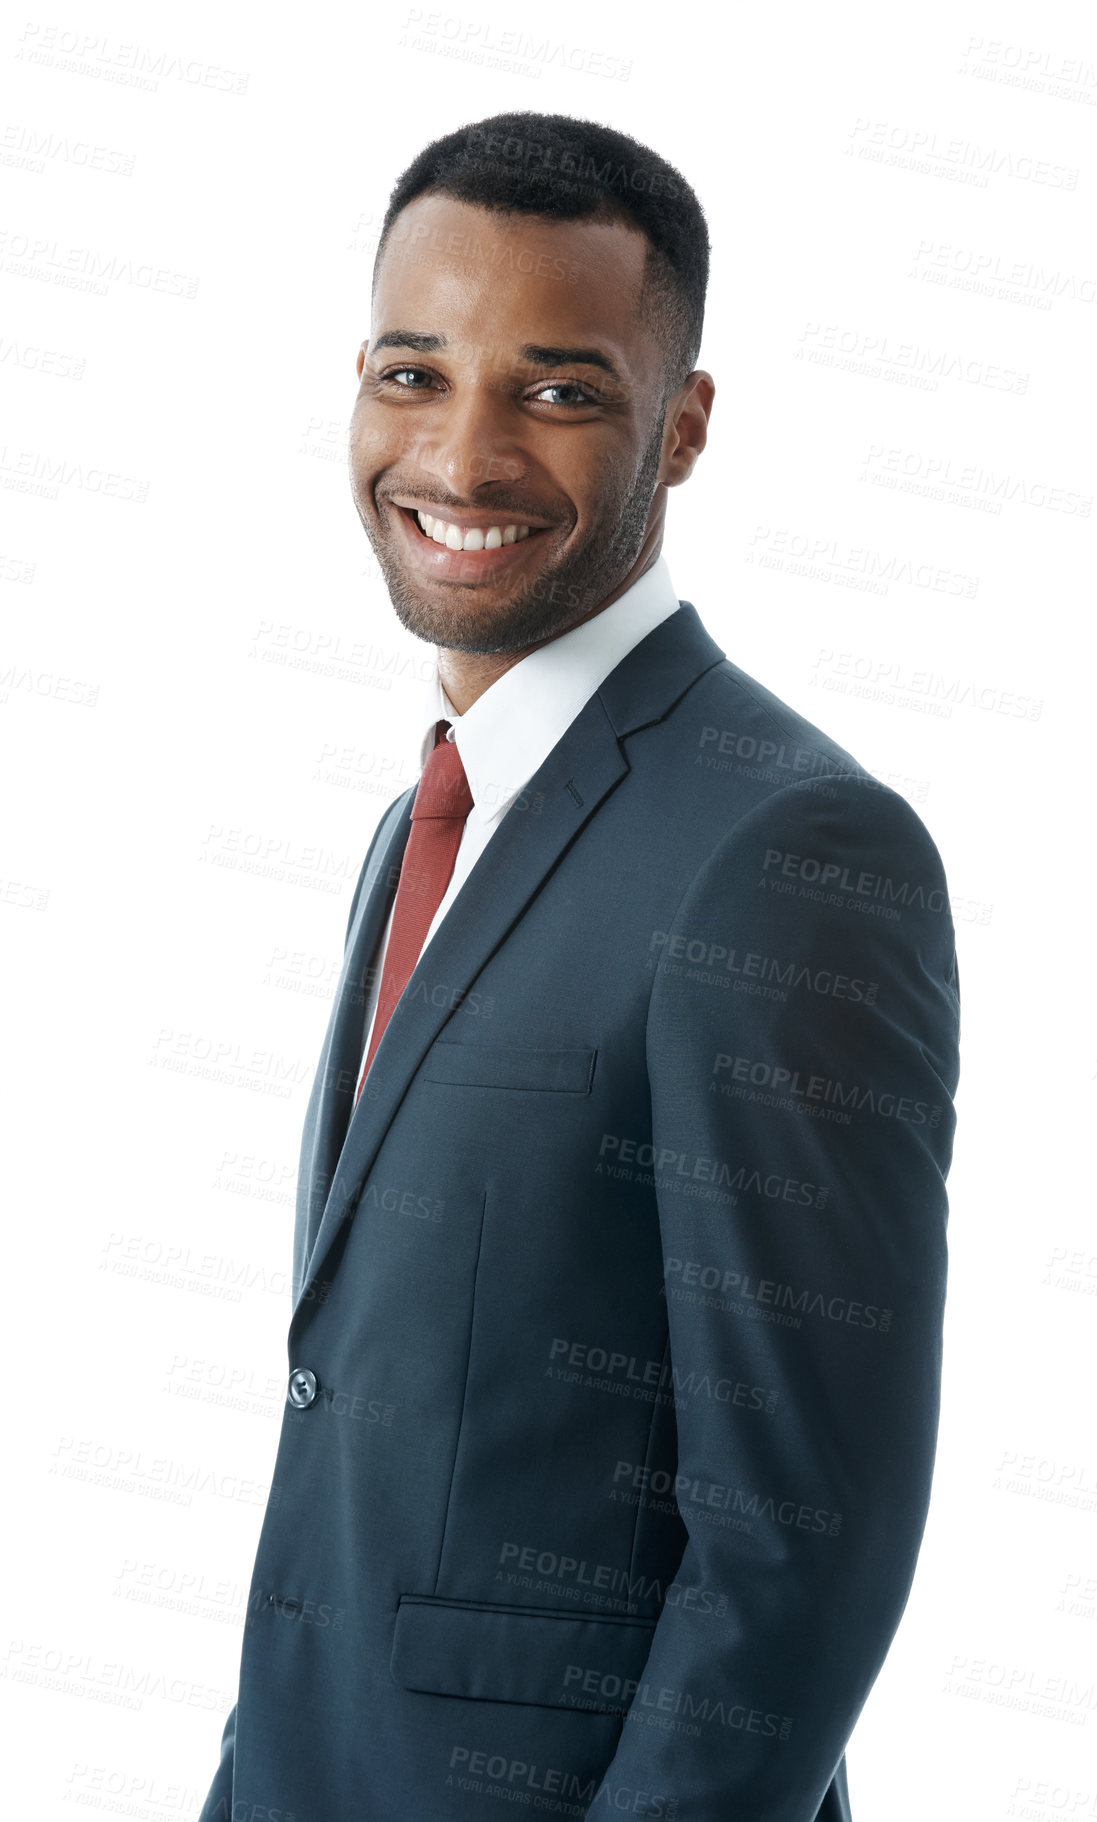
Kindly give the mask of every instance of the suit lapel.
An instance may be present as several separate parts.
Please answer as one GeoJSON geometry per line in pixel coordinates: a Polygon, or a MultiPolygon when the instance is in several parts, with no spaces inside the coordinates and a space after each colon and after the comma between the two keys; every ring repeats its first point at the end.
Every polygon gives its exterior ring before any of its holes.
{"type": "Polygon", "coordinates": [[[363,1049],[366,975],[395,895],[400,863],[409,830],[415,786],[391,804],[379,824],[367,858],[348,935],[346,953],[305,1118],[299,1166],[294,1268],[294,1286],[302,1287],[306,1262],[314,1245],[349,1122],[363,1049]]]}
{"type": "Polygon", "coordinates": [[[596,691],[526,786],[527,800],[536,794],[543,807],[535,817],[523,809],[521,798],[508,810],[421,957],[385,1028],[357,1107],[351,1110],[363,1043],[365,973],[383,929],[410,823],[413,789],[391,806],[378,831],[376,870],[370,865],[352,926],[345,965],[305,1126],[314,1132],[302,1155],[303,1190],[309,1197],[307,1276],[304,1258],[295,1261],[297,1290],[294,1313],[307,1298],[345,1218],[356,1204],[380,1146],[412,1078],[441,1029],[569,844],[630,769],[620,736],[663,716],[700,673],[724,658],[689,602],[636,645],[596,691]]]}

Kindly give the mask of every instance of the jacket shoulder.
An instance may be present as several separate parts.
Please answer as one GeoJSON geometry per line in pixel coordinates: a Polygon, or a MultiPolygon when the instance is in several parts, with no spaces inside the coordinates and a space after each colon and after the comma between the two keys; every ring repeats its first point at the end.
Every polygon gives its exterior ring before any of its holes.
{"type": "Polygon", "coordinates": [[[668,717],[676,744],[691,753],[695,784],[691,800],[717,840],[748,815],[813,820],[830,806],[832,817],[843,813],[866,829],[888,824],[894,835],[919,847],[928,842],[936,856],[931,833],[910,801],[835,738],[726,656],[705,631],[713,657],[671,707],[668,717]],[[700,782],[706,777],[712,789],[706,790],[700,782]]]}
{"type": "MultiPolygon", "coordinates": [[[[797,754],[802,755],[802,772],[810,772],[813,759],[817,769],[872,777],[867,767],[828,733],[726,657],[697,679],[705,701],[722,712],[727,727],[721,726],[718,746],[733,752],[737,746],[748,747],[752,739],[765,744],[767,723],[770,741],[776,743],[783,763],[796,767],[797,754]]],[[[745,752],[736,752],[736,757],[746,757],[745,752]]]]}

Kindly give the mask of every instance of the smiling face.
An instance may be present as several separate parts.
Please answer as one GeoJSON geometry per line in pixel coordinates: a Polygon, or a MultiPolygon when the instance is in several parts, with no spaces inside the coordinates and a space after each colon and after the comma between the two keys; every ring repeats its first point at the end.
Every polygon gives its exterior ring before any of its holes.
{"type": "Polygon", "coordinates": [[[648,241],[637,229],[599,221],[555,222],[527,215],[503,215],[433,193],[418,197],[397,216],[380,261],[369,339],[357,356],[360,387],[349,428],[352,494],[400,620],[417,637],[454,652],[516,653],[553,638],[615,599],[655,557],[661,536],[666,487],[686,478],[705,438],[696,380],[672,395],[663,417],[664,355],[637,313],[648,241]]]}

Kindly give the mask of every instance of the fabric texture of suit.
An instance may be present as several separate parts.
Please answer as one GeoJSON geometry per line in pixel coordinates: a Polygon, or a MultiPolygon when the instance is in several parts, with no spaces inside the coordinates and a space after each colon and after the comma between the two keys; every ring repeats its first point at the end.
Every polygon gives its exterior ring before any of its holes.
{"type": "Polygon", "coordinates": [[[242,1642],[239,1690],[201,1822],[480,1822],[521,1809],[576,1818],[627,1815],[709,1822],[836,1822],[849,1814],[843,1751],[905,1606],[926,1518],[937,1428],[959,1005],[953,929],[941,859],[917,813],[840,747],[727,660],[689,602],[650,632],[604,680],[512,807],[410,976],[350,1117],[363,1036],[363,978],[392,903],[414,790],[380,818],[350,908],[344,965],[305,1121],[298,1191],[289,1351],[299,1403],[287,1402],[242,1642]]]}

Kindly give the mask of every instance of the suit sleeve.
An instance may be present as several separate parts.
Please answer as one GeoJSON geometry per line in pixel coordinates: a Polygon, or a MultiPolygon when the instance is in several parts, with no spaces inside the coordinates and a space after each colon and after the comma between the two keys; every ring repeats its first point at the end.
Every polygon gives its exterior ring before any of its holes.
{"type": "MultiPolygon", "coordinates": [[[[677,1814],[694,1822],[813,1822],[897,1627],[909,1593],[928,1506],[937,1431],[946,1271],[947,1178],[954,1130],[960,1017],[953,928],[940,856],[916,813],[892,790],[856,775],[789,785],[749,812],[711,854],[681,899],[652,985],[646,1043],[678,1459],[673,1492],[688,1539],[612,1760],[586,1814],[677,1814]],[[743,1411],[714,1391],[734,1380],[767,1389],[766,1409],[743,1411]]],[[[640,1511],[649,1492],[637,1471],[640,1511]]]]}
{"type": "Polygon", "coordinates": [[[232,1822],[233,1812],[233,1780],[235,1731],[237,1708],[235,1703],[226,1719],[222,1736],[220,1761],[212,1783],[197,1822],[232,1822]]]}

